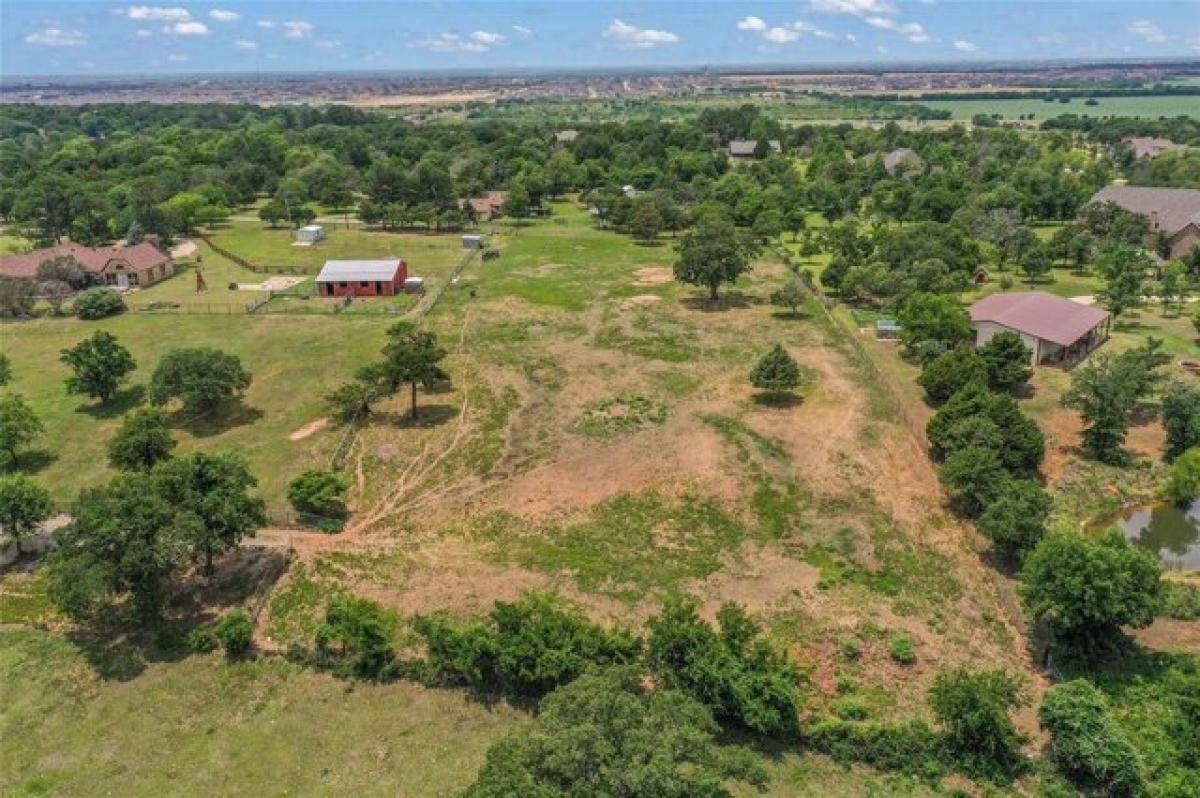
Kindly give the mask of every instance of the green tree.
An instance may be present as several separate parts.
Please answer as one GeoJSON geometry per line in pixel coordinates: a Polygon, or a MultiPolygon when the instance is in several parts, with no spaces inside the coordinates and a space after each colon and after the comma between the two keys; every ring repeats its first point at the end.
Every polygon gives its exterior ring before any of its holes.
{"type": "Polygon", "coordinates": [[[1167,498],[1179,505],[1186,505],[1200,497],[1200,446],[1186,451],[1175,459],[1169,467],[1167,480],[1164,491],[1167,498]]]}
{"type": "Polygon", "coordinates": [[[959,346],[939,356],[925,365],[917,381],[925,391],[926,398],[931,404],[940,405],[944,403],[969,383],[986,380],[988,376],[988,365],[976,350],[970,346],[959,346]]]}
{"type": "Polygon", "coordinates": [[[1061,397],[1063,405],[1077,410],[1084,422],[1083,443],[1090,456],[1103,462],[1121,464],[1126,458],[1123,448],[1125,438],[1139,404],[1154,390],[1161,377],[1159,369],[1169,359],[1160,351],[1161,341],[1150,339],[1142,346],[1116,355],[1100,354],[1084,367],[1073,370],[1070,389],[1061,397]]]}
{"type": "Polygon", "coordinates": [[[788,280],[781,288],[772,293],[770,301],[777,306],[789,308],[792,316],[797,318],[799,307],[805,302],[807,295],[800,285],[798,280],[788,280]]]}
{"type": "Polygon", "coordinates": [[[1097,269],[1106,282],[1098,293],[1115,318],[1139,305],[1145,292],[1145,284],[1146,274],[1152,264],[1145,252],[1140,247],[1125,245],[1111,248],[1102,253],[1097,262],[1097,269]]]}
{"type": "Polygon", "coordinates": [[[167,415],[161,408],[152,407],[138,409],[124,416],[120,427],[108,445],[109,463],[119,471],[146,472],[162,461],[168,459],[177,444],[170,434],[167,415]]]}
{"type": "Polygon", "coordinates": [[[174,511],[173,525],[182,536],[184,544],[192,560],[201,564],[206,575],[212,573],[215,557],[238,546],[243,537],[251,535],[266,522],[264,502],[248,493],[257,483],[244,459],[236,453],[229,452],[212,455],[199,452],[162,461],[150,473],[153,489],[174,511]]]}
{"type": "Polygon", "coordinates": [[[754,249],[744,241],[730,222],[720,219],[710,219],[702,220],[695,229],[684,236],[679,243],[679,256],[674,267],[675,279],[688,284],[708,288],[710,300],[717,300],[719,287],[724,283],[732,283],[748,269],[754,249]]]}
{"type": "Polygon", "coordinates": [[[41,525],[50,515],[52,507],[50,495],[46,489],[30,478],[22,474],[0,476],[0,532],[7,534],[17,541],[18,547],[23,538],[37,531],[41,525]]]}
{"type": "Polygon", "coordinates": [[[1173,380],[1164,391],[1162,401],[1162,420],[1166,435],[1166,449],[1164,457],[1168,462],[1176,458],[1189,449],[1200,446],[1200,388],[1180,380],[1173,380]]]}
{"type": "Polygon", "coordinates": [[[275,200],[271,200],[261,207],[258,212],[258,215],[261,220],[269,224],[271,228],[276,228],[280,222],[287,220],[289,216],[287,208],[281,203],[275,200]]]}
{"type": "Polygon", "coordinates": [[[1020,747],[1026,741],[1013,725],[1009,712],[1022,704],[1020,693],[1013,678],[1001,670],[972,672],[962,668],[937,674],[930,695],[930,706],[943,729],[945,743],[955,757],[973,775],[996,778],[1009,778],[1020,770],[1023,762],[1020,747]]]}
{"type": "Polygon", "coordinates": [[[978,528],[1001,551],[1011,557],[1020,559],[1038,543],[1045,533],[1046,522],[1052,503],[1049,494],[1032,480],[1012,479],[1004,482],[994,499],[990,502],[977,521],[978,528]]]}
{"type": "Polygon", "coordinates": [[[106,402],[114,395],[120,384],[136,367],[136,362],[127,349],[123,347],[111,333],[101,330],[70,348],[62,350],[60,359],[72,369],[73,374],[66,379],[66,387],[69,394],[83,394],[106,402]]]}
{"type": "Polygon", "coordinates": [[[512,219],[519,220],[527,218],[531,211],[531,201],[528,191],[522,186],[518,185],[510,189],[501,207],[502,213],[512,219]]]}
{"type": "Polygon", "coordinates": [[[98,286],[83,291],[76,296],[72,304],[72,309],[78,318],[84,320],[95,320],[119,314],[126,310],[126,306],[119,293],[110,288],[98,286]]]}
{"type": "Polygon", "coordinates": [[[32,315],[37,301],[37,285],[30,280],[0,275],[0,316],[6,316],[22,318],[32,315]]]}
{"type": "Polygon", "coordinates": [[[1078,651],[1093,652],[1107,645],[1118,635],[1122,626],[1144,628],[1154,620],[1161,592],[1160,567],[1153,555],[1128,543],[1119,529],[1114,529],[1097,539],[1074,533],[1053,533],[1046,535],[1026,558],[1021,574],[1022,596],[1033,620],[1046,622],[1062,642],[1078,651]]]}
{"type": "Polygon", "coordinates": [[[1031,361],[1032,353],[1022,340],[1019,334],[1005,331],[994,336],[977,351],[986,366],[988,383],[993,389],[1001,391],[1010,391],[1026,384],[1032,376],[1031,361]]]}
{"type": "Polygon", "coordinates": [[[630,228],[636,238],[645,243],[652,243],[657,239],[664,226],[663,217],[656,203],[648,199],[637,204],[632,218],[630,222],[630,228]]]}
{"type": "Polygon", "coordinates": [[[288,490],[288,500],[297,512],[334,518],[340,518],[346,514],[345,496],[349,486],[348,481],[340,475],[328,470],[306,470],[290,483],[288,490]]]}
{"type": "Polygon", "coordinates": [[[755,388],[768,393],[785,393],[795,390],[802,383],[802,376],[799,365],[781,344],[775,344],[759,361],[751,372],[750,381],[755,388]]]}
{"type": "Polygon", "coordinates": [[[155,405],[161,405],[178,398],[186,411],[207,416],[243,393],[251,384],[251,376],[243,367],[237,356],[212,348],[201,347],[171,350],[161,359],[152,376],[149,388],[149,398],[155,405]]]}
{"type": "Polygon", "coordinates": [[[743,749],[719,746],[715,740],[719,730],[709,711],[694,699],[674,689],[647,690],[634,671],[586,674],[543,698],[533,723],[491,747],[473,785],[466,791],[467,798],[508,798],[512,796],[659,796],[663,798],[729,798],[728,781],[739,780],[763,787],[767,777],[755,757],[743,749]]]}
{"type": "Polygon", "coordinates": [[[1121,729],[1111,711],[1107,698],[1090,682],[1084,679],[1077,679],[1050,686],[1039,710],[1039,722],[1049,735],[1053,760],[1078,784],[1090,793],[1119,797],[1141,795],[1144,790],[1142,771],[1143,764],[1135,748],[1121,729]]]}
{"type": "Polygon", "coordinates": [[[77,259],[70,255],[65,255],[48,259],[39,264],[37,271],[37,280],[41,283],[53,281],[65,282],[71,289],[80,290],[87,286],[89,277],[84,267],[77,259]]]}
{"type": "Polygon", "coordinates": [[[939,476],[951,498],[968,517],[976,518],[995,501],[1009,476],[998,450],[978,445],[971,445],[953,452],[947,457],[940,467],[939,476]]]}
{"type": "Polygon", "coordinates": [[[901,338],[907,349],[912,350],[920,344],[933,343],[948,348],[970,339],[974,332],[969,315],[956,298],[945,294],[915,293],[905,302],[897,316],[901,327],[901,338]]]}
{"type": "Polygon", "coordinates": [[[439,344],[435,333],[419,330],[412,322],[401,321],[392,326],[387,332],[388,340],[383,349],[383,360],[366,373],[374,376],[378,384],[385,386],[389,393],[394,393],[407,384],[411,386],[411,415],[414,420],[417,416],[417,385],[429,390],[439,382],[449,380],[449,375],[439,364],[449,353],[439,344]]]}
{"type": "Polygon", "coordinates": [[[379,384],[375,377],[375,370],[368,366],[361,378],[345,383],[326,395],[325,400],[335,418],[340,422],[349,423],[369,415],[373,404],[387,395],[387,388],[379,384]]]}
{"type": "Polygon", "coordinates": [[[5,453],[9,465],[17,463],[19,449],[32,441],[43,431],[44,427],[32,409],[21,395],[14,394],[5,394],[0,397],[0,452],[5,453]]]}
{"type": "Polygon", "coordinates": [[[249,613],[243,607],[236,607],[229,612],[217,623],[214,632],[228,658],[233,659],[241,658],[247,655],[251,648],[253,640],[254,622],[249,613]]]}

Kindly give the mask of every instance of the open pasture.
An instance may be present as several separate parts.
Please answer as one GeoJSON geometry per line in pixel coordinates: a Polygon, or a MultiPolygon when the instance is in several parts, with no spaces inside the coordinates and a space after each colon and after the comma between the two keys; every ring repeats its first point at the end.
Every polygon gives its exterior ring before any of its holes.
{"type": "Polygon", "coordinates": [[[1095,117],[1118,117],[1151,118],[1186,116],[1200,117],[1200,96],[1156,96],[1098,97],[1096,105],[1085,105],[1086,96],[1077,96],[1068,103],[1038,99],[980,99],[922,100],[918,103],[937,110],[949,110],[955,119],[967,120],[978,114],[990,115],[998,114],[1005,119],[1014,119],[1032,114],[1034,119],[1042,120],[1065,114],[1095,117]]]}

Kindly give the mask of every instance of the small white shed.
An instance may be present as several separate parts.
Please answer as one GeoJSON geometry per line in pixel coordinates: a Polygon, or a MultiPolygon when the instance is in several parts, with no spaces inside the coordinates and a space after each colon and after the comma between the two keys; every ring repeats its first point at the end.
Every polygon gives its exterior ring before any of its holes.
{"type": "Polygon", "coordinates": [[[295,240],[299,242],[315,243],[325,238],[326,234],[324,228],[319,225],[309,225],[297,229],[295,232],[295,240]]]}
{"type": "Polygon", "coordinates": [[[477,250],[481,248],[483,239],[482,235],[462,235],[462,248],[468,250],[477,250]]]}

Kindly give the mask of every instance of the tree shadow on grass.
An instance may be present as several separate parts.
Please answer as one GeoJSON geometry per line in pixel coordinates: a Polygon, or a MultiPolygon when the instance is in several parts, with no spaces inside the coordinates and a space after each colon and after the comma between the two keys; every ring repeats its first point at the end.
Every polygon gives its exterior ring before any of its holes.
{"type": "Polygon", "coordinates": [[[794,313],[789,310],[780,310],[772,312],[771,316],[775,319],[785,321],[801,321],[811,318],[811,314],[805,311],[798,311],[794,313]]]}
{"type": "MultiPolygon", "coordinates": [[[[36,474],[46,469],[58,459],[58,454],[47,449],[34,449],[19,452],[14,460],[8,461],[8,470],[22,472],[28,474],[36,474]]],[[[4,471],[4,460],[0,457],[0,474],[4,471]]]]}
{"type": "Polygon", "coordinates": [[[740,309],[745,309],[761,302],[756,298],[734,290],[720,295],[716,300],[710,299],[707,295],[686,297],[680,300],[680,305],[689,310],[705,312],[721,312],[740,309]]]}
{"type": "Polygon", "coordinates": [[[186,431],[197,437],[208,437],[220,434],[234,428],[255,423],[265,414],[261,409],[249,406],[240,401],[227,404],[210,415],[190,415],[181,410],[174,415],[173,426],[186,431]]]}
{"type": "Polygon", "coordinates": [[[144,385],[133,385],[119,390],[106,402],[99,403],[91,402],[79,405],[75,410],[98,420],[119,417],[134,409],[145,401],[146,389],[144,385]]]}
{"type": "Polygon", "coordinates": [[[803,402],[803,398],[795,393],[783,392],[764,391],[756,393],[752,396],[752,401],[759,406],[775,409],[788,409],[800,406],[803,402]]]}
{"type": "Polygon", "coordinates": [[[458,406],[446,404],[419,404],[417,418],[413,418],[408,410],[377,414],[377,417],[402,429],[416,429],[437,427],[457,417],[461,411],[458,406]]]}

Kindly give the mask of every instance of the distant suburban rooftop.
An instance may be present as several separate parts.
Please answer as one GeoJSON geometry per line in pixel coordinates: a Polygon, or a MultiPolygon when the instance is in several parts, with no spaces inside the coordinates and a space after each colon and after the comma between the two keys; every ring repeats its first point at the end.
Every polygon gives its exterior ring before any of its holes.
{"type": "Polygon", "coordinates": [[[1148,157],[1153,158],[1167,150],[1182,148],[1169,139],[1160,137],[1128,137],[1123,140],[1132,147],[1136,158],[1148,157]]]}
{"type": "Polygon", "coordinates": [[[569,143],[574,141],[578,135],[578,131],[574,129],[559,130],[555,135],[555,139],[557,143],[569,143]]]}
{"type": "Polygon", "coordinates": [[[372,280],[393,279],[402,261],[398,259],[385,259],[383,260],[327,260],[316,279],[320,282],[351,280],[372,280]]]}
{"type": "Polygon", "coordinates": [[[320,231],[324,228],[319,225],[309,225],[299,228],[299,229],[303,231],[314,232],[320,231]]]}
{"type": "Polygon", "coordinates": [[[990,322],[1063,346],[1070,346],[1108,318],[1109,314],[1104,310],[1039,291],[993,294],[975,303],[970,309],[970,316],[973,322],[990,322]]]}
{"type": "Polygon", "coordinates": [[[0,275],[12,277],[31,278],[36,277],[38,268],[42,262],[59,257],[72,257],[81,264],[86,272],[99,275],[113,260],[127,263],[129,268],[138,272],[171,262],[171,257],[149,240],[132,246],[89,247],[69,242],[65,244],[33,251],[25,254],[0,256],[0,275]]]}
{"type": "Polygon", "coordinates": [[[1092,202],[1112,202],[1131,212],[1156,220],[1162,232],[1171,235],[1193,223],[1200,225],[1200,189],[1165,188],[1118,185],[1104,187],[1092,197],[1092,202]]]}
{"type": "MultiPolygon", "coordinates": [[[[759,142],[755,140],[732,140],[729,144],[729,151],[732,156],[753,156],[759,142]]],[[[768,140],[768,146],[773,152],[777,153],[781,152],[781,146],[779,140],[768,140]]]]}
{"type": "Polygon", "coordinates": [[[924,161],[918,153],[910,148],[900,148],[887,153],[882,160],[886,171],[890,174],[896,171],[897,168],[907,165],[923,165],[924,161]]]}

